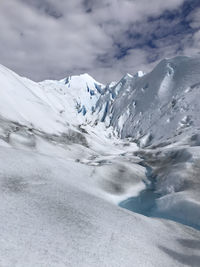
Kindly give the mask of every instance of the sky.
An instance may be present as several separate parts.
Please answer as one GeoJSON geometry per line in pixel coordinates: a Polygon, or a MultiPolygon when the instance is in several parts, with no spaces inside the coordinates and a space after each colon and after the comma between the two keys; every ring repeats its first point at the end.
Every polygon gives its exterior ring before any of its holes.
{"type": "Polygon", "coordinates": [[[104,83],[118,80],[126,73],[134,74],[139,70],[146,72],[150,71],[161,59],[181,55],[197,55],[200,51],[200,0],[76,0],[0,0],[0,63],[10,68],[19,74],[36,81],[47,79],[60,79],[72,75],[76,75],[87,72],[97,80],[104,83]]]}

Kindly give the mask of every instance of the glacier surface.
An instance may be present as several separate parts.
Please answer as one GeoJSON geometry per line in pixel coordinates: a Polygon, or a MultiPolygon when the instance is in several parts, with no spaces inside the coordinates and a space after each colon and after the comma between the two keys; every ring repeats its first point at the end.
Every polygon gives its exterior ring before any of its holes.
{"type": "Polygon", "coordinates": [[[119,82],[102,85],[87,74],[65,78],[59,81],[45,81],[36,83],[19,75],[0,65],[0,216],[0,265],[5,267],[42,266],[54,267],[63,266],[199,266],[200,258],[200,171],[199,167],[200,157],[199,113],[200,57],[177,57],[172,59],[165,59],[156,66],[152,72],[145,74],[140,71],[134,75],[126,74],[119,82]]]}

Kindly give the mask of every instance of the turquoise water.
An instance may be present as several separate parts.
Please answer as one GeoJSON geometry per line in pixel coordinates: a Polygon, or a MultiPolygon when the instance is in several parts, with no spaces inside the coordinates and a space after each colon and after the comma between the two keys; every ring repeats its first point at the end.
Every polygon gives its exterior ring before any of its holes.
{"type": "Polygon", "coordinates": [[[131,211],[142,214],[148,216],[152,216],[154,211],[156,208],[156,199],[160,197],[160,195],[155,193],[152,189],[146,189],[142,191],[141,191],[139,195],[135,197],[128,198],[128,199],[121,202],[119,204],[120,207],[125,208],[131,211]]]}
{"type": "Polygon", "coordinates": [[[138,196],[132,197],[120,202],[119,205],[121,207],[129,210],[133,212],[137,213],[150,217],[167,219],[186,225],[194,228],[198,230],[200,230],[200,229],[199,225],[189,224],[187,221],[187,217],[184,221],[184,219],[177,218],[166,212],[158,212],[157,207],[157,202],[156,202],[161,196],[161,195],[155,192],[155,187],[156,177],[152,177],[152,171],[150,167],[143,164],[142,164],[146,169],[146,176],[148,180],[151,183],[147,184],[146,183],[146,188],[140,192],[138,196]]]}
{"type": "Polygon", "coordinates": [[[166,219],[174,221],[194,228],[198,230],[200,230],[200,229],[199,225],[196,225],[188,223],[187,220],[181,219],[171,215],[171,214],[166,213],[157,211],[157,206],[156,201],[160,196],[160,195],[156,193],[151,189],[146,189],[142,191],[141,191],[139,195],[138,196],[129,198],[119,203],[119,206],[123,208],[127,209],[133,212],[137,213],[150,217],[166,219]]]}

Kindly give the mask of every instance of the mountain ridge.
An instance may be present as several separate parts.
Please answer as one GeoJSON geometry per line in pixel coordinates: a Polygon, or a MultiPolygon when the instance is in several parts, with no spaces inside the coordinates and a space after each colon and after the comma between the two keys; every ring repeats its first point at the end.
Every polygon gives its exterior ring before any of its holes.
{"type": "Polygon", "coordinates": [[[0,94],[4,104],[0,110],[0,115],[5,116],[13,120],[17,120],[34,124],[41,129],[50,131],[54,128],[61,132],[65,130],[62,125],[88,123],[94,125],[103,122],[106,127],[112,127],[114,135],[124,138],[130,137],[135,139],[142,147],[165,141],[169,139],[177,140],[176,136],[180,135],[184,138],[191,134],[190,129],[196,134],[200,122],[198,116],[199,108],[198,103],[200,80],[200,57],[186,57],[181,56],[170,59],[164,59],[150,72],[145,74],[140,71],[134,75],[126,74],[119,82],[107,84],[106,86],[98,82],[87,73],[77,76],[71,76],[58,81],[47,80],[37,83],[22,77],[1,66],[1,75],[0,80],[3,85],[0,94]],[[36,112],[39,112],[37,116],[44,119],[40,126],[39,121],[32,115],[36,112]],[[6,109],[6,105],[16,109],[12,113],[11,118],[11,109],[6,109]],[[192,109],[193,104],[197,110],[192,109]],[[11,98],[15,94],[15,99],[11,98]],[[19,113],[17,118],[15,113],[19,113]],[[46,121],[46,130],[45,125],[44,121],[46,121]],[[49,117],[47,113],[51,114],[49,117]]]}

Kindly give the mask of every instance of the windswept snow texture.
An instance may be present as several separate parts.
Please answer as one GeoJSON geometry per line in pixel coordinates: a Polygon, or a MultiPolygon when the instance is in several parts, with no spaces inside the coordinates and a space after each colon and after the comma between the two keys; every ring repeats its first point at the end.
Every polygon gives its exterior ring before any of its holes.
{"type": "Polygon", "coordinates": [[[164,267],[175,266],[199,266],[200,258],[200,167],[200,143],[199,122],[200,58],[179,57],[172,59],[164,59],[151,73],[145,74],[140,71],[133,76],[127,73],[118,83],[112,83],[105,86],[95,80],[87,74],[65,78],[60,81],[45,81],[37,83],[21,77],[0,65],[0,228],[0,267],[46,266],[50,267],[93,266],[126,267],[141,266],[164,267]],[[126,206],[127,200],[138,200],[126,206]]]}

